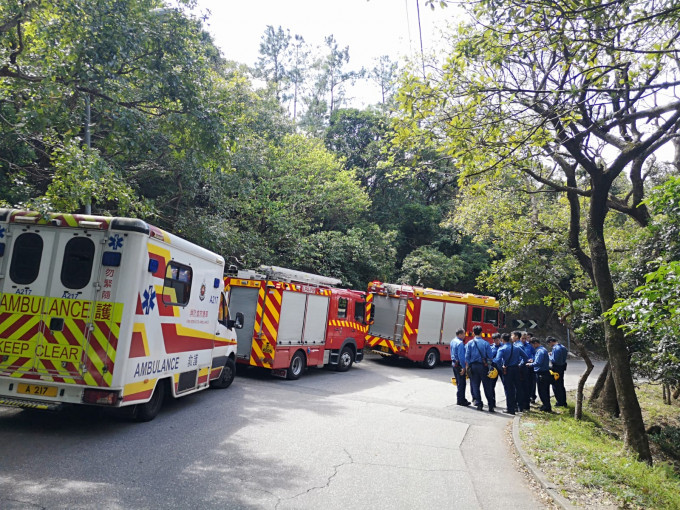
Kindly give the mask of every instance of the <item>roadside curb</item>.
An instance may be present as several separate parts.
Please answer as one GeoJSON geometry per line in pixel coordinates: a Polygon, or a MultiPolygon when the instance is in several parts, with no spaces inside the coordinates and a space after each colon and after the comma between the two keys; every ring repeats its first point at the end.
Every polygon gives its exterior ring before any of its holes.
{"type": "Polygon", "coordinates": [[[565,510],[576,510],[577,507],[573,505],[565,498],[557,492],[557,486],[553,483],[549,481],[536,465],[523,448],[519,432],[520,416],[516,416],[513,420],[512,433],[513,442],[516,450],[520,458],[535,479],[544,489],[558,506],[565,510]]]}

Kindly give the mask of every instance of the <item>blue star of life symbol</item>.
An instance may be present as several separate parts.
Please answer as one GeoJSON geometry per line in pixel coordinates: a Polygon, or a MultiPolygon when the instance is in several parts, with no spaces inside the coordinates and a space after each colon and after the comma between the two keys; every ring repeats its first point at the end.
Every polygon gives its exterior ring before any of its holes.
{"type": "Polygon", "coordinates": [[[6,229],[4,227],[0,227],[0,239],[4,238],[6,229]]]}
{"type": "Polygon", "coordinates": [[[114,251],[120,248],[122,248],[123,244],[123,239],[119,234],[115,234],[115,236],[113,236],[109,237],[109,241],[108,246],[114,250],[114,251]]]}
{"type": "Polygon", "coordinates": [[[155,305],[156,293],[152,286],[149,286],[148,290],[144,290],[143,295],[144,299],[142,303],[142,307],[145,314],[148,315],[150,311],[154,309],[155,305]]]}

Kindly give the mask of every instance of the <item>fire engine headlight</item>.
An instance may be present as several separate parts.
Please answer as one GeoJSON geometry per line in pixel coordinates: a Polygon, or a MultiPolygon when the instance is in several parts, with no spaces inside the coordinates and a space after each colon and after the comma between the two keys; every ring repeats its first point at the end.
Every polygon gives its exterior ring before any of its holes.
{"type": "Polygon", "coordinates": [[[83,403],[99,405],[107,405],[112,406],[117,404],[119,400],[119,392],[110,390],[90,389],[89,388],[84,390],[82,399],[83,403]]]}

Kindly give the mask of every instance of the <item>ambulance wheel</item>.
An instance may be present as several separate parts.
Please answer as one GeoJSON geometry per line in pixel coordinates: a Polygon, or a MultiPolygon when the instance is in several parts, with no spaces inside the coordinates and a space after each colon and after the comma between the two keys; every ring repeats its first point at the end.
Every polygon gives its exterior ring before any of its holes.
{"type": "Polygon", "coordinates": [[[435,349],[430,349],[426,354],[423,363],[424,368],[431,369],[437,365],[439,361],[438,351],[435,349]]]}
{"type": "Polygon", "coordinates": [[[210,382],[210,388],[217,388],[221,389],[229,387],[233,381],[235,376],[236,367],[234,359],[228,358],[219,377],[216,379],[210,382]]]}
{"type": "Polygon", "coordinates": [[[351,367],[353,363],[353,351],[351,347],[345,346],[342,350],[339,357],[337,367],[336,366],[337,371],[342,372],[348,371],[351,367]]]}
{"type": "Polygon", "coordinates": [[[300,378],[304,369],[305,365],[305,356],[301,351],[297,351],[291,360],[287,373],[286,378],[290,380],[296,380],[300,378]]]}
{"type": "Polygon", "coordinates": [[[161,380],[157,383],[151,398],[148,402],[136,405],[134,416],[135,421],[142,422],[147,422],[153,420],[159,412],[162,406],[165,397],[166,385],[165,381],[161,380]]]}

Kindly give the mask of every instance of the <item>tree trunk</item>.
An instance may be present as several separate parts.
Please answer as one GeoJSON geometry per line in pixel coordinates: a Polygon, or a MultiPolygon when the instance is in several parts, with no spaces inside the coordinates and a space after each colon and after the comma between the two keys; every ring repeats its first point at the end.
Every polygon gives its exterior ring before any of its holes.
{"type": "Polygon", "coordinates": [[[677,388],[676,388],[672,396],[674,400],[675,399],[678,399],[680,396],[680,386],[677,388]]]}
{"type": "Polygon", "coordinates": [[[607,362],[604,367],[597,380],[596,381],[589,399],[590,404],[594,404],[598,400],[601,393],[603,389],[610,370],[609,362],[607,362]]]}
{"type": "Polygon", "coordinates": [[[579,354],[585,362],[587,368],[581,376],[578,383],[577,389],[576,402],[574,414],[575,419],[580,420],[582,419],[582,415],[583,401],[584,397],[583,392],[586,382],[593,369],[593,364],[584,345],[579,341],[574,333],[570,329],[571,339],[577,349],[579,354]]]}
{"type": "Polygon", "coordinates": [[[670,385],[664,383],[663,386],[663,393],[664,403],[667,405],[672,405],[672,400],[671,389],[670,385]]]}
{"type": "MultiPolygon", "coordinates": [[[[624,427],[624,444],[637,454],[639,460],[652,464],[652,458],[641,409],[637,397],[627,348],[622,330],[605,319],[605,338],[611,370],[624,427]]],[[[587,236],[593,268],[593,273],[602,310],[610,310],[615,301],[615,293],[608,260],[608,256],[604,236],[604,223],[607,212],[607,197],[611,184],[610,177],[604,172],[600,174],[595,172],[591,174],[592,193],[588,218],[587,236]]]]}
{"type": "Polygon", "coordinates": [[[614,379],[611,370],[607,374],[601,391],[595,403],[601,410],[613,416],[619,417],[620,409],[618,404],[617,393],[614,379]]]}

